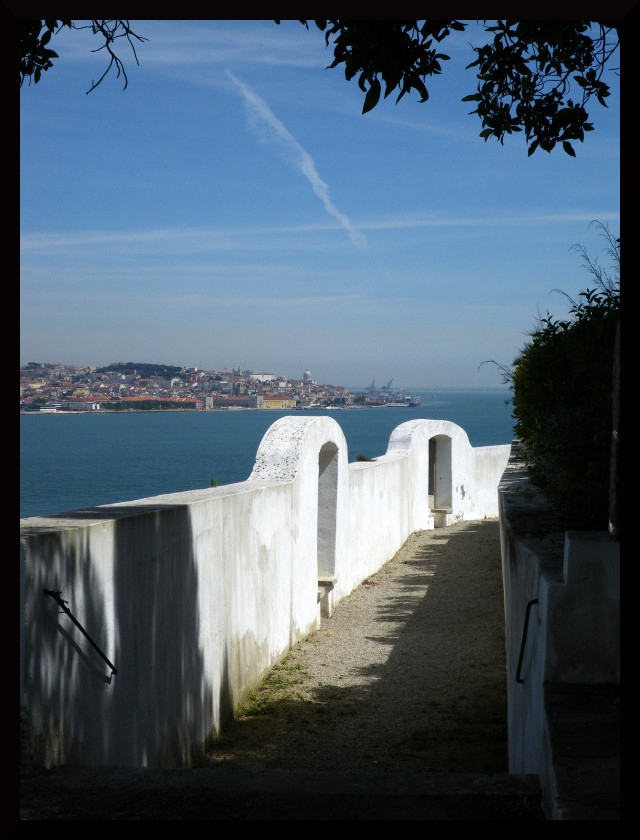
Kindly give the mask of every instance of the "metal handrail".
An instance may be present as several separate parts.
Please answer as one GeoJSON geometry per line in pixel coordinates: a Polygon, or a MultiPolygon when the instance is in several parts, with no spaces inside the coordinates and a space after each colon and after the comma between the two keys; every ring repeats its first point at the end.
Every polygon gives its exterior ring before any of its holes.
{"type": "Polygon", "coordinates": [[[69,616],[72,621],[84,635],[101,657],[108,665],[111,669],[112,675],[118,673],[115,667],[98,646],[91,638],[87,632],[73,615],[70,610],[66,605],[69,603],[61,598],[61,591],[55,591],[44,589],[44,594],[52,597],[61,608],[63,612],[69,616]]]}
{"type": "Polygon", "coordinates": [[[521,643],[516,676],[516,683],[524,683],[524,679],[521,676],[521,672],[528,629],[531,607],[538,603],[540,599],[536,598],[531,600],[527,603],[521,643]]]}

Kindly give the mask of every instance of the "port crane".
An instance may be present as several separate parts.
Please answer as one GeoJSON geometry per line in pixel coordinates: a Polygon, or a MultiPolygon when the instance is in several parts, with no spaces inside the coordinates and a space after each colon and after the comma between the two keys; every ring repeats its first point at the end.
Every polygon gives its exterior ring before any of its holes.
{"type": "Polygon", "coordinates": [[[377,389],[375,383],[375,378],[366,390],[367,390],[370,400],[376,400],[386,404],[395,405],[420,406],[421,402],[421,398],[407,395],[406,390],[402,388],[402,393],[392,391],[391,387],[393,380],[393,376],[388,382],[377,389]]]}

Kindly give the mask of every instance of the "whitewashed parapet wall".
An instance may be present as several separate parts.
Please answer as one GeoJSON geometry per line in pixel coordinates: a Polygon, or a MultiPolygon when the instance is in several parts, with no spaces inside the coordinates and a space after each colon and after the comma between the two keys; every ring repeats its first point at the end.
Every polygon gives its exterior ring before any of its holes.
{"type": "MultiPolygon", "coordinates": [[[[566,774],[556,775],[561,764],[555,760],[547,706],[549,693],[567,686],[612,686],[620,683],[620,545],[606,532],[565,531],[558,525],[553,506],[533,484],[516,442],[499,487],[501,549],[505,598],[509,751],[509,769],[512,774],[531,773],[540,776],[545,812],[548,819],[562,819],[562,797],[558,795],[558,783],[562,785],[565,799],[569,787],[566,774]]],[[[576,789],[574,799],[585,805],[585,793],[576,789]]],[[[597,796],[594,813],[598,815],[597,796]]]]}
{"type": "Polygon", "coordinates": [[[271,426],[261,443],[248,481],[21,521],[21,702],[24,765],[49,766],[66,763],[97,765],[163,766],[188,764],[264,673],[298,641],[316,629],[335,604],[392,557],[412,532],[463,519],[478,519],[498,516],[497,487],[509,457],[510,445],[472,448],[464,430],[449,421],[415,420],[401,424],[392,433],[386,454],[370,462],[348,463],[347,444],[340,426],[332,418],[285,416],[271,426]],[[61,597],[115,669],[109,666],[46,590],[62,593],[61,597]],[[318,581],[326,587],[322,606],[318,600],[318,581]]]}

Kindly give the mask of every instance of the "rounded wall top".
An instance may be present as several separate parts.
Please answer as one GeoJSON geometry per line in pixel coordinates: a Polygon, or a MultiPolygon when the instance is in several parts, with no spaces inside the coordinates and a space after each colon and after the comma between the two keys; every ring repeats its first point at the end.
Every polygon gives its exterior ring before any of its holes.
{"type": "Polygon", "coordinates": [[[339,424],[330,417],[306,417],[284,416],[270,426],[259,445],[254,466],[249,479],[272,480],[292,480],[296,475],[305,449],[311,449],[315,459],[319,450],[324,444],[331,442],[344,452],[345,462],[347,455],[347,443],[339,424]]]}
{"type": "Polygon", "coordinates": [[[454,423],[446,420],[416,419],[401,424],[394,429],[390,436],[387,453],[409,452],[414,443],[420,445],[420,437],[423,442],[437,435],[443,435],[460,440],[470,447],[470,443],[466,432],[461,427],[454,423]]]}

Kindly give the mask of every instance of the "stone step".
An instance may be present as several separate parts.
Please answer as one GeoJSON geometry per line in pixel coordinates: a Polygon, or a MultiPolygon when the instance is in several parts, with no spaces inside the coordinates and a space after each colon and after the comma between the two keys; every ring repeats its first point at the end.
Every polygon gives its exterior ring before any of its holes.
{"type": "Polygon", "coordinates": [[[431,513],[434,523],[434,528],[439,528],[446,527],[453,523],[453,515],[452,508],[448,507],[431,507],[431,513]]]}
{"type": "Polygon", "coordinates": [[[538,777],[495,774],[391,773],[387,774],[271,771],[246,771],[214,769],[82,768],[60,767],[50,773],[22,780],[21,819],[204,819],[397,820],[401,819],[544,820],[538,777]]]}
{"type": "Polygon", "coordinates": [[[333,591],[337,578],[326,576],[318,579],[317,600],[320,610],[320,614],[321,618],[329,618],[333,613],[335,606],[333,591]]]}

